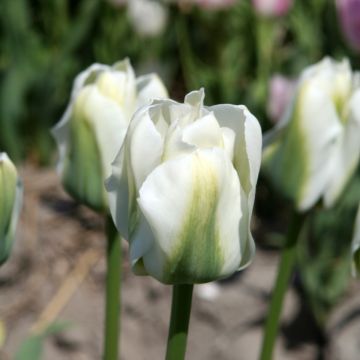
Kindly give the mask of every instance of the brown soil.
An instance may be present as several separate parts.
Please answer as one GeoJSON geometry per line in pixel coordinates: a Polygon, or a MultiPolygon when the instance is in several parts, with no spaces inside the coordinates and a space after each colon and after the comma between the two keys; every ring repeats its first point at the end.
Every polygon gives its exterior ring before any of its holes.
{"type": "MultiPolygon", "coordinates": [[[[0,360],[11,359],[21,343],[30,333],[40,329],[55,318],[59,321],[69,321],[71,326],[59,334],[51,336],[46,340],[43,359],[49,360],[72,359],[81,360],[101,359],[102,349],[105,269],[104,254],[105,243],[102,218],[84,207],[76,205],[62,190],[55,172],[50,170],[41,170],[26,166],[21,171],[25,187],[25,200],[15,246],[10,260],[0,270],[0,318],[6,326],[6,341],[0,352],[0,360]]],[[[187,356],[188,360],[233,360],[237,359],[252,360],[257,358],[261,341],[262,327],[278,259],[277,253],[258,249],[254,263],[245,271],[227,282],[217,283],[219,294],[215,299],[204,299],[197,288],[194,297],[187,356]]],[[[148,277],[137,277],[132,274],[127,259],[127,246],[124,242],[124,262],[122,276],[122,313],[121,360],[155,360],[164,358],[171,297],[171,289],[148,277]]],[[[330,338],[329,344],[321,356],[317,352],[316,335],[312,336],[313,326],[301,311],[301,300],[292,289],[288,293],[283,310],[282,329],[276,348],[275,360],[292,359],[296,360],[327,359],[355,360],[359,358],[360,350],[360,285],[354,281],[345,299],[335,310],[330,320],[328,330],[330,338]],[[290,332],[291,325],[300,320],[300,330],[290,332]]]]}

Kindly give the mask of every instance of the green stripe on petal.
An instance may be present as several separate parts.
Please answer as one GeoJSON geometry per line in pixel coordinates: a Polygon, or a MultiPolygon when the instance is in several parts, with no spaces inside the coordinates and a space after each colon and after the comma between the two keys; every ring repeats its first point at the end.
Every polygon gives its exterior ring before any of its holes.
{"type": "Polygon", "coordinates": [[[224,149],[202,149],[187,155],[177,157],[158,166],[148,177],[140,190],[138,200],[139,208],[150,230],[150,234],[145,231],[134,235],[135,239],[130,242],[130,253],[137,253],[135,260],[142,256],[145,268],[148,273],[163,283],[201,283],[210,281],[230,275],[238,269],[241,262],[242,253],[240,248],[239,227],[241,217],[240,196],[240,184],[238,176],[224,149]],[[134,249],[136,241],[142,242],[141,237],[152,237],[152,245],[140,253],[134,249]]]}
{"type": "Polygon", "coordinates": [[[22,196],[22,189],[17,173],[16,169],[6,154],[0,152],[0,265],[2,265],[7,259],[9,257],[13,242],[15,233],[15,229],[20,211],[22,196]]]}
{"type": "Polygon", "coordinates": [[[17,173],[15,168],[13,164],[8,160],[0,160],[0,235],[2,238],[7,231],[10,221],[12,214],[12,209],[14,204],[16,191],[16,183],[17,173]]]}
{"type": "MultiPolygon", "coordinates": [[[[71,196],[81,203],[86,205],[96,210],[102,210],[106,207],[105,195],[105,191],[103,183],[103,172],[100,154],[93,128],[82,111],[76,111],[76,106],[73,115],[75,118],[69,122],[69,139],[66,157],[64,162],[63,181],[64,186],[71,196]]],[[[78,101],[82,101],[81,100],[79,95],[78,101]]]]}
{"type": "Polygon", "coordinates": [[[188,210],[183,221],[183,226],[165,267],[166,281],[170,283],[205,282],[211,281],[219,276],[224,261],[220,241],[220,236],[216,218],[217,206],[219,198],[218,189],[218,180],[215,172],[207,160],[197,155],[193,157],[192,172],[193,187],[188,210]]]}

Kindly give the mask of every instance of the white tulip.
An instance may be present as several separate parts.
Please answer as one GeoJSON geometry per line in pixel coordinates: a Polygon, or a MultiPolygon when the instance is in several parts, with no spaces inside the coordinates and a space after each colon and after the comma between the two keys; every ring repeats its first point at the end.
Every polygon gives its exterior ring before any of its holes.
{"type": "Polygon", "coordinates": [[[360,91],[358,74],[353,73],[347,60],[338,63],[328,57],[320,62],[308,68],[303,72],[298,85],[295,96],[282,121],[264,137],[263,168],[278,188],[295,201],[298,210],[305,211],[312,207],[319,199],[323,199],[325,206],[329,207],[333,205],[340,195],[349,179],[355,171],[360,155],[360,91]]]}
{"type": "Polygon", "coordinates": [[[19,216],[22,202],[22,188],[16,168],[9,158],[6,153],[0,153],[0,266],[6,261],[10,254],[15,235],[15,231],[19,216]]]}
{"type": "Polygon", "coordinates": [[[128,11],[129,19],[135,30],[139,35],[147,37],[153,37],[157,36],[163,32],[167,24],[168,18],[168,9],[160,2],[152,0],[129,0],[128,3],[128,11]]]}
{"type": "Polygon", "coordinates": [[[107,203],[103,184],[105,179],[111,174],[111,164],[120,148],[124,139],[130,119],[137,108],[149,102],[154,98],[167,98],[167,90],[157,75],[153,74],[142,76],[136,78],[130,63],[127,59],[110,66],[99,64],[94,64],[77,76],[74,82],[70,102],[61,120],[53,129],[53,134],[58,144],[60,155],[58,169],[62,177],[64,185],[68,192],[81,202],[86,204],[95,209],[104,209],[107,203]]]}
{"type": "Polygon", "coordinates": [[[261,157],[261,131],[258,121],[245,106],[227,105],[203,107],[204,91],[196,91],[187,94],[184,104],[169,100],[158,100],[136,112],[131,122],[123,145],[113,165],[113,172],[107,183],[111,213],[120,233],[129,241],[132,266],[135,274],[149,274],[164,283],[203,283],[227,276],[249,264],[254,254],[254,244],[250,230],[250,224],[261,157]]]}

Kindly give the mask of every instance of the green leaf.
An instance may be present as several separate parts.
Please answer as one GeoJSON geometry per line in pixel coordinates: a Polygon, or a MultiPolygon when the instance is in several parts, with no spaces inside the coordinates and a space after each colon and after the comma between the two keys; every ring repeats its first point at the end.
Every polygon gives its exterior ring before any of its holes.
{"type": "Polygon", "coordinates": [[[42,354],[44,337],[42,336],[30,336],[20,345],[20,349],[18,351],[15,356],[15,360],[40,360],[42,354]]]}
{"type": "Polygon", "coordinates": [[[69,328],[72,325],[68,322],[56,322],[49,325],[42,333],[35,335],[31,335],[22,342],[19,349],[15,355],[15,360],[41,360],[42,356],[43,348],[45,340],[50,336],[61,332],[69,328]]]}

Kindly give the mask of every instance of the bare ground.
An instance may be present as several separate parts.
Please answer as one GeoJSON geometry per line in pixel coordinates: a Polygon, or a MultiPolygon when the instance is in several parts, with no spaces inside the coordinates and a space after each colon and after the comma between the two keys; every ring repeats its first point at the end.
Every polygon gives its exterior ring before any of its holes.
{"type": "MultiPolygon", "coordinates": [[[[104,255],[105,243],[102,218],[84,207],[76,205],[62,190],[55,172],[51,170],[41,170],[26,166],[21,171],[25,187],[25,200],[14,251],[9,261],[0,271],[0,318],[6,327],[6,340],[0,352],[0,360],[12,359],[21,342],[30,334],[42,329],[54,320],[71,322],[71,326],[59,334],[51,336],[45,342],[43,359],[50,360],[68,359],[72,360],[101,359],[102,350],[105,266],[104,255]]],[[[187,355],[188,360],[212,360],[257,359],[261,342],[262,327],[278,260],[276,252],[258,249],[255,261],[248,269],[229,281],[216,284],[215,288],[197,286],[195,290],[187,355]],[[208,291],[218,292],[209,296],[208,291]]],[[[354,360],[360,358],[360,286],[354,280],[346,296],[333,312],[328,327],[329,343],[319,355],[316,333],[308,316],[304,312],[301,300],[295,291],[290,290],[287,295],[282,317],[282,327],[276,348],[275,360],[291,359],[298,360],[326,359],[333,360],[354,360]]],[[[123,243],[124,260],[122,276],[122,314],[121,359],[128,360],[164,359],[172,289],[148,277],[137,277],[132,274],[127,259],[127,245],[123,243]]]]}

